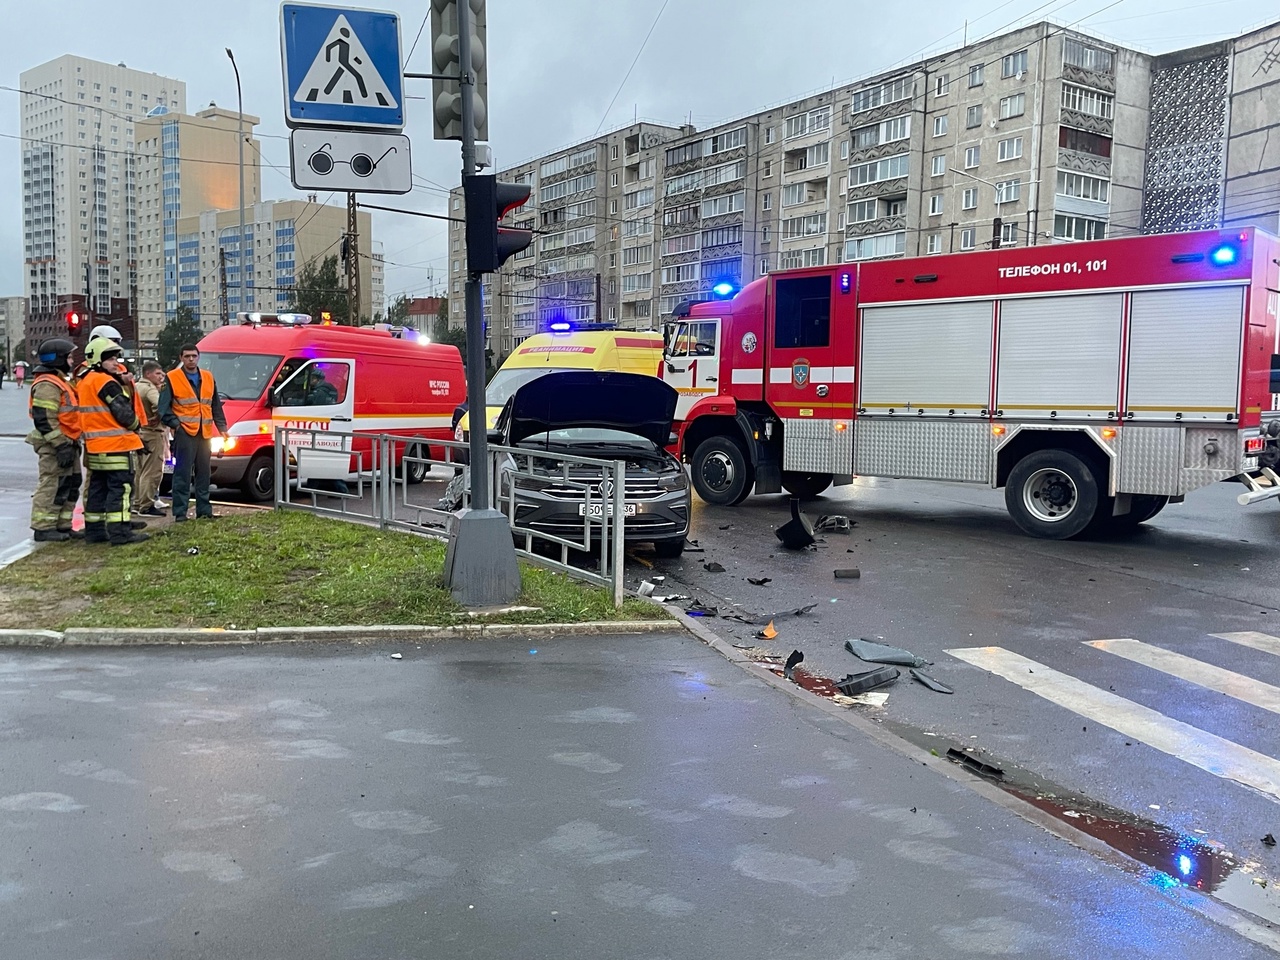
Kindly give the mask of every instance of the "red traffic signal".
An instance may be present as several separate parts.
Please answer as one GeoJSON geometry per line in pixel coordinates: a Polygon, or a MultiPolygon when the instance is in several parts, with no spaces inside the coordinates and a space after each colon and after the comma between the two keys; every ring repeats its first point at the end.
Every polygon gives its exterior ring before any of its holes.
{"type": "Polygon", "coordinates": [[[78,333],[80,329],[82,320],[81,315],[77,312],[73,310],[67,312],[65,315],[66,326],[69,334],[74,335],[78,333]]]}
{"type": "Polygon", "coordinates": [[[498,223],[506,214],[526,203],[532,190],[529,185],[499,183],[494,175],[465,175],[463,181],[466,210],[466,236],[469,273],[494,273],[507,259],[530,246],[534,237],[531,230],[500,227],[498,223]]]}

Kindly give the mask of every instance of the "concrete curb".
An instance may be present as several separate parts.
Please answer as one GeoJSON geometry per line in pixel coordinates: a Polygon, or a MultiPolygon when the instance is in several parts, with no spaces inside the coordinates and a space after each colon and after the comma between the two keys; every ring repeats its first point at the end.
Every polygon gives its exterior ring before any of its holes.
{"type": "Polygon", "coordinates": [[[0,647],[110,647],[133,646],[290,644],[316,642],[344,643],[415,642],[460,638],[475,638],[637,635],[679,631],[684,625],[674,621],[593,621],[582,623],[554,624],[462,624],[454,626],[396,625],[298,627],[274,627],[242,630],[154,628],[70,628],[65,631],[0,629],[0,647]]]}

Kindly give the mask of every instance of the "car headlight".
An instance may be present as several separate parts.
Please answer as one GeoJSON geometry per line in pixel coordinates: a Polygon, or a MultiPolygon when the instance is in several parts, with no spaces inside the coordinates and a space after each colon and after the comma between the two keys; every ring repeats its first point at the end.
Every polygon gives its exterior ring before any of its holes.
{"type": "Polygon", "coordinates": [[[232,450],[236,447],[236,440],[233,436],[225,438],[216,436],[210,439],[210,449],[212,453],[228,452],[232,450]]]}

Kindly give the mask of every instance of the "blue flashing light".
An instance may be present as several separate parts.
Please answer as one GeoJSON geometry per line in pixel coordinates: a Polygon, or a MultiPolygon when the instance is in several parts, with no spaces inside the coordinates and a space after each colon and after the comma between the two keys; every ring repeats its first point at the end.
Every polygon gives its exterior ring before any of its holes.
{"type": "Polygon", "coordinates": [[[550,323],[549,330],[553,333],[568,333],[572,331],[572,324],[567,321],[558,321],[550,323]]]}
{"type": "Polygon", "coordinates": [[[1234,246],[1227,244],[1223,244],[1213,249],[1210,253],[1210,259],[1213,264],[1219,266],[1225,266],[1233,264],[1238,260],[1238,251],[1234,246]]]}
{"type": "Polygon", "coordinates": [[[839,274],[839,287],[841,294],[846,294],[850,293],[852,285],[852,277],[851,273],[846,271],[839,274]]]}
{"type": "Polygon", "coordinates": [[[722,281],[715,284],[712,288],[712,292],[719,298],[727,298],[733,295],[736,291],[736,287],[733,283],[726,281],[722,281]]]}
{"type": "Polygon", "coordinates": [[[1194,865],[1192,860],[1187,854],[1183,854],[1178,857],[1177,863],[1179,871],[1184,877],[1190,874],[1194,865]]]}

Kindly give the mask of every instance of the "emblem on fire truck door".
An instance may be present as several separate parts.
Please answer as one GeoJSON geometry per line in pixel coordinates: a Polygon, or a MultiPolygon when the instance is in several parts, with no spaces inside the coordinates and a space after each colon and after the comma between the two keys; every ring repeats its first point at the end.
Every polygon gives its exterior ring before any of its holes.
{"type": "Polygon", "coordinates": [[[809,361],[802,359],[793,362],[792,371],[792,376],[793,384],[798,388],[803,388],[809,383],[810,367],[809,361]]]}
{"type": "Polygon", "coordinates": [[[741,348],[744,353],[751,354],[755,351],[758,345],[758,341],[756,335],[752,332],[748,331],[743,336],[741,342],[741,348]]]}

